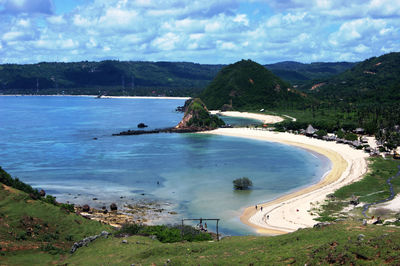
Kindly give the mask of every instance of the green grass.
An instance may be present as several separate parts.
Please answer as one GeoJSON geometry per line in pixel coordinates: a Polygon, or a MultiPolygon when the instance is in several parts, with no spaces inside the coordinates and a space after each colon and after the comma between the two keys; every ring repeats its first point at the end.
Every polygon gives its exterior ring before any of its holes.
{"type": "Polygon", "coordinates": [[[101,239],[88,247],[80,249],[64,261],[70,265],[128,265],[132,264],[141,265],[163,265],[170,259],[170,265],[286,265],[290,264],[299,265],[338,264],[375,265],[387,263],[400,263],[400,229],[377,226],[364,227],[357,223],[343,223],[316,229],[305,229],[286,235],[271,237],[246,236],[226,238],[218,242],[192,242],[163,244],[147,237],[140,237],[136,236],[125,238],[129,243],[123,244],[121,238],[101,239]],[[359,234],[365,234],[363,242],[357,240],[359,234]]]}
{"type": "MultiPolygon", "coordinates": [[[[380,157],[378,158],[370,158],[370,171],[362,180],[343,187],[337,190],[333,195],[335,196],[335,200],[328,200],[326,204],[322,206],[323,211],[319,213],[321,217],[317,220],[324,221],[334,220],[337,213],[344,207],[348,206],[350,200],[353,195],[359,197],[359,201],[363,203],[371,203],[388,198],[390,195],[389,185],[385,182],[388,178],[394,175],[398,172],[398,166],[400,162],[392,159],[384,159],[380,157]]],[[[392,181],[394,191],[396,194],[400,192],[400,178],[394,178],[392,181]]]]}
{"type": "Polygon", "coordinates": [[[28,194],[12,188],[5,189],[0,182],[0,243],[1,249],[0,264],[6,263],[12,265],[24,265],[23,260],[30,261],[29,257],[35,260],[43,260],[43,265],[53,260],[57,260],[67,252],[68,252],[74,242],[82,239],[88,236],[98,234],[103,230],[112,231],[111,227],[101,224],[98,222],[88,220],[74,213],[70,213],[64,209],[44,202],[39,200],[32,200],[28,194]]]}

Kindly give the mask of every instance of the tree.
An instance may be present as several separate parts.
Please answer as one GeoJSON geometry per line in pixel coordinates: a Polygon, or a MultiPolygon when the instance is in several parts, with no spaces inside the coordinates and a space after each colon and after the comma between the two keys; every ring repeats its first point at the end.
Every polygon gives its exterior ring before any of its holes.
{"type": "Polygon", "coordinates": [[[244,177],[236,179],[233,181],[234,189],[237,190],[244,190],[248,189],[253,185],[251,180],[247,177],[244,177]]]}

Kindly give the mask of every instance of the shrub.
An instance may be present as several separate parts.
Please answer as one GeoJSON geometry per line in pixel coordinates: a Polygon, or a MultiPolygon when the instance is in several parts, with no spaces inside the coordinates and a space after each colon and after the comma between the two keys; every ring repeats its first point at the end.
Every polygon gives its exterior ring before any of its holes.
{"type": "Polygon", "coordinates": [[[248,189],[253,185],[251,180],[247,177],[244,177],[236,179],[233,181],[234,189],[239,190],[244,190],[248,189]]]}

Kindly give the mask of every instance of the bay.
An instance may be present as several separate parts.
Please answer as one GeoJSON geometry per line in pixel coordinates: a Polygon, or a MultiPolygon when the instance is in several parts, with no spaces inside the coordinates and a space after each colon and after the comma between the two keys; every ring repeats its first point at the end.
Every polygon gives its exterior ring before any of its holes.
{"type": "MultiPolygon", "coordinates": [[[[115,202],[119,204],[142,199],[158,201],[165,205],[166,210],[177,210],[177,215],[165,217],[155,223],[180,223],[180,218],[221,218],[222,233],[237,235],[250,234],[254,231],[240,222],[239,217],[243,208],[275,198],[281,195],[316,182],[330,169],[330,160],[313,152],[282,144],[222,136],[199,134],[159,134],[132,136],[110,136],[114,133],[135,128],[137,124],[142,122],[149,125],[149,129],[171,127],[179,122],[183,114],[174,111],[177,106],[183,105],[184,100],[160,99],[97,99],[90,97],[25,96],[21,97],[0,96],[0,164],[6,171],[37,188],[42,188],[62,201],[68,201],[80,204],[87,203],[100,205],[115,202]],[[244,176],[251,178],[255,187],[249,191],[233,191],[232,180],[244,176]],[[90,200],[95,197],[99,199],[95,202],[90,200]]],[[[238,118],[237,123],[243,125],[247,122],[238,118]]],[[[235,119],[229,118],[229,123],[235,124],[235,119]]]]}

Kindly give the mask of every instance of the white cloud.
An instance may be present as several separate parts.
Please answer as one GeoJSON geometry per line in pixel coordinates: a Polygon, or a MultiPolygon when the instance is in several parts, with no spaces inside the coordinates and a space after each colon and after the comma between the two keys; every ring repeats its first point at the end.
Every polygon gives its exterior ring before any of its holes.
{"type": "Polygon", "coordinates": [[[360,60],[387,51],[400,51],[400,8],[400,2],[391,0],[309,0],[253,0],[249,1],[237,0],[170,0],[166,1],[146,0],[105,0],[77,1],[82,4],[63,14],[52,14],[53,6],[44,7],[50,0],[0,0],[0,4],[8,4],[7,8],[1,11],[0,28],[7,29],[0,33],[2,48],[0,52],[0,63],[9,60],[30,60],[25,51],[32,51],[31,60],[66,60],[70,61],[93,60],[106,56],[126,60],[179,60],[209,63],[229,63],[242,58],[251,58],[262,63],[287,60],[312,61],[360,60]],[[28,3],[41,4],[37,8],[28,3]]]}
{"type": "Polygon", "coordinates": [[[47,18],[47,21],[52,24],[65,24],[66,22],[66,20],[62,17],[64,16],[51,16],[47,18]]]}
{"type": "Polygon", "coordinates": [[[246,14],[238,14],[233,20],[233,21],[244,25],[247,26],[249,25],[249,21],[246,14]]]}
{"type": "Polygon", "coordinates": [[[25,35],[24,32],[18,31],[10,31],[12,32],[8,32],[4,34],[3,33],[2,39],[5,41],[13,41],[23,37],[25,35]]]}

